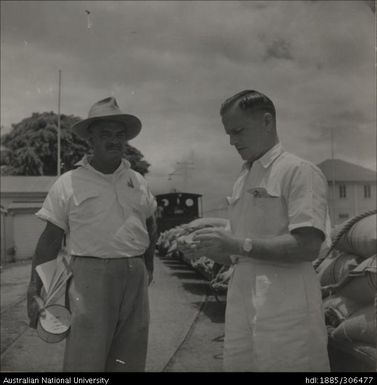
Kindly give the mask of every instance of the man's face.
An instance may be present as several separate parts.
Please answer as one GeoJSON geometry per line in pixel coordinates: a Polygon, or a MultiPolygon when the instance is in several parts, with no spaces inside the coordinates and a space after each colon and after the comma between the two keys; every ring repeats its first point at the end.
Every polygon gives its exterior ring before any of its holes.
{"type": "Polygon", "coordinates": [[[231,145],[235,146],[235,147],[243,160],[249,160],[253,161],[258,158],[265,151],[268,133],[265,126],[264,119],[264,114],[260,112],[254,114],[247,111],[243,111],[237,107],[231,107],[222,117],[222,121],[227,135],[229,135],[231,145]]]}
{"type": "Polygon", "coordinates": [[[99,121],[92,124],[90,128],[90,136],[89,138],[94,150],[94,155],[98,158],[104,161],[109,161],[120,160],[121,158],[127,142],[125,129],[122,123],[114,121],[99,121]]]}

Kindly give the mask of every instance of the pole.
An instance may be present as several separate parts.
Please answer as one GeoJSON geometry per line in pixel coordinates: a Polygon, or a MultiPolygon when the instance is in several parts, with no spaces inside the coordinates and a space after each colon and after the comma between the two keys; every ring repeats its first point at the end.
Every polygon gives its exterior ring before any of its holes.
{"type": "Polygon", "coordinates": [[[333,128],[332,126],[330,130],[331,136],[331,171],[332,195],[332,219],[332,225],[335,226],[335,204],[336,198],[335,200],[336,195],[335,186],[335,174],[334,155],[334,141],[333,128]]]}
{"type": "Polygon", "coordinates": [[[58,116],[57,137],[57,176],[61,176],[61,124],[60,119],[61,99],[61,75],[62,71],[60,69],[59,72],[59,79],[58,100],[58,116]]]}

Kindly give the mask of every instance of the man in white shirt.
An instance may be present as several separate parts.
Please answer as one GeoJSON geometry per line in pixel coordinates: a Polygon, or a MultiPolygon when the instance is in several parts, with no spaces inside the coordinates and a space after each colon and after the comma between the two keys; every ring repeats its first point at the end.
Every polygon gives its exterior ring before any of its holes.
{"type": "Polygon", "coordinates": [[[312,265],[326,236],[328,216],[327,201],[327,182],[320,170],[311,163],[284,151],[278,139],[276,128],[276,114],[274,105],[268,97],[257,91],[247,90],[239,93],[225,101],[220,111],[225,131],[245,163],[240,175],[233,188],[233,195],[228,198],[230,227],[229,231],[216,229],[202,229],[194,238],[195,243],[185,250],[188,255],[205,255],[219,263],[236,265],[228,288],[225,328],[224,357],[224,370],[229,371],[328,371],[327,334],[323,315],[320,286],[312,265]]]}
{"type": "Polygon", "coordinates": [[[125,145],[141,131],[141,123],[137,117],[122,113],[114,97],[99,101],[91,107],[88,118],[72,126],[72,130],[89,141],[93,149],[93,154],[85,156],[78,164],[76,169],[64,173],[51,188],[41,209],[36,215],[47,223],[37,245],[32,265],[32,272],[28,292],[28,310],[32,328],[36,326],[39,311],[33,297],[40,294],[42,284],[35,270],[36,266],[57,257],[65,234],[68,240],[67,248],[72,257],[71,267],[74,275],[69,284],[69,307],[72,314],[71,327],[66,344],[63,370],[72,372],[131,371],[143,371],[145,367],[147,348],[149,321],[148,286],[153,276],[153,259],[156,236],[154,214],[156,203],[145,180],[141,175],[130,168],[130,163],[122,157],[125,145]]]}

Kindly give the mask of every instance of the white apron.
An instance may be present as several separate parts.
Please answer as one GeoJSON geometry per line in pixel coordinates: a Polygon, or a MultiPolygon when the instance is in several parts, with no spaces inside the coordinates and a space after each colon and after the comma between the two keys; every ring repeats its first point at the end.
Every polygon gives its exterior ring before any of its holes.
{"type": "Polygon", "coordinates": [[[224,357],[224,371],[255,371],[274,372],[287,371],[296,372],[329,371],[329,366],[327,350],[327,334],[322,314],[321,297],[317,278],[310,263],[303,263],[295,265],[269,264],[250,259],[242,259],[235,267],[228,289],[225,328],[224,357]]]}
{"type": "MultiPolygon", "coordinates": [[[[246,257],[242,257],[236,265],[228,287],[225,327],[224,356],[224,371],[258,371],[271,372],[290,371],[295,372],[330,371],[327,349],[327,333],[323,313],[320,286],[315,272],[310,262],[292,263],[267,262],[246,257]]],[[[267,238],[288,233],[288,222],[285,203],[275,183],[271,184],[264,174],[264,169],[258,167],[250,177],[244,172],[234,186],[233,195],[229,200],[229,213],[231,232],[238,237],[267,238]],[[257,194],[252,194],[255,188],[259,190],[257,194]]]]}

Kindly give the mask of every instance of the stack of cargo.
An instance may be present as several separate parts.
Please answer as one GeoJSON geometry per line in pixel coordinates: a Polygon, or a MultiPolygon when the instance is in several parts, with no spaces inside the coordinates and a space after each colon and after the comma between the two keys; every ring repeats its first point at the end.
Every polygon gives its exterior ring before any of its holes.
{"type": "Polygon", "coordinates": [[[328,329],[330,358],[337,369],[354,370],[353,362],[361,370],[375,370],[377,357],[376,351],[377,345],[376,313],[377,269],[377,242],[376,211],[372,211],[351,219],[344,224],[334,229],[332,235],[332,246],[326,256],[316,268],[321,283],[326,323],[328,329]],[[337,355],[342,358],[343,364],[350,367],[341,369],[337,355]],[[350,359],[346,365],[345,356],[346,354],[350,359]]]}

